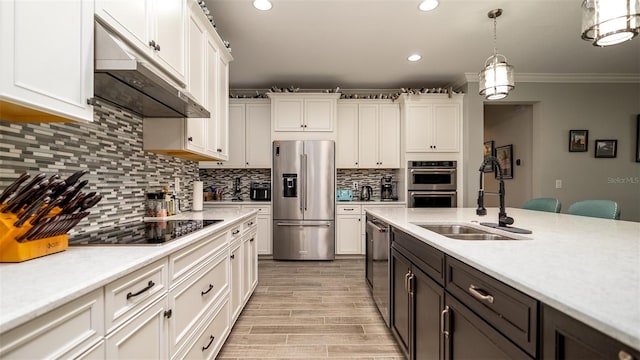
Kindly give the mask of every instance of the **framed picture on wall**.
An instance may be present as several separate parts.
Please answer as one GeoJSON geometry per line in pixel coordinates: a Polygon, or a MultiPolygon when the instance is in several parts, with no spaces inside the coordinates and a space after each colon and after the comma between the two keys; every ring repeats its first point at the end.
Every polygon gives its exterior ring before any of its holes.
{"type": "MultiPolygon", "coordinates": [[[[483,146],[483,150],[484,158],[485,159],[490,156],[494,156],[494,142],[495,141],[491,140],[489,141],[485,141],[483,146]]],[[[484,172],[490,172],[492,171],[492,167],[485,167],[484,172]]]]}
{"type": "Polygon", "coordinates": [[[588,130],[569,130],[569,152],[586,152],[588,148],[588,130]]]}
{"type": "Polygon", "coordinates": [[[636,162],[640,162],[640,114],[638,114],[637,117],[636,139],[636,162]]]}
{"type": "Polygon", "coordinates": [[[617,154],[617,140],[595,140],[595,158],[615,158],[617,154]]]}
{"type": "MultiPolygon", "coordinates": [[[[502,179],[513,179],[513,144],[499,147],[495,147],[495,155],[499,163],[502,170],[502,179]]],[[[496,172],[496,178],[499,176],[496,172]]]]}

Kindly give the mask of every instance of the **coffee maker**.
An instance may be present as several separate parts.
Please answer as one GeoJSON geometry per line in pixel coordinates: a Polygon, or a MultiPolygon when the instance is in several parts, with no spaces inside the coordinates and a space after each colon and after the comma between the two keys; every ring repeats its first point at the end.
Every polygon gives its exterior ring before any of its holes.
{"type": "Polygon", "coordinates": [[[398,185],[398,181],[393,180],[393,176],[383,176],[380,181],[381,195],[381,201],[394,201],[398,200],[398,190],[397,192],[398,185]]]}

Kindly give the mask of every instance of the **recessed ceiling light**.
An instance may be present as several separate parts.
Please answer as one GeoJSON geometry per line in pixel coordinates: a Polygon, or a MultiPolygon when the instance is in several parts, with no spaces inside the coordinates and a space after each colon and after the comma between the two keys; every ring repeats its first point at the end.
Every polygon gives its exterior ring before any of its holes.
{"type": "Polygon", "coordinates": [[[270,1],[268,0],[254,0],[253,3],[253,5],[256,9],[266,11],[271,9],[272,7],[272,5],[270,1]]]}
{"type": "Polygon", "coordinates": [[[439,4],[438,0],[425,0],[420,3],[419,8],[422,11],[430,11],[436,8],[439,4]]]}
{"type": "Polygon", "coordinates": [[[412,54],[406,59],[409,61],[414,62],[418,61],[422,58],[421,55],[416,54],[412,54]]]}

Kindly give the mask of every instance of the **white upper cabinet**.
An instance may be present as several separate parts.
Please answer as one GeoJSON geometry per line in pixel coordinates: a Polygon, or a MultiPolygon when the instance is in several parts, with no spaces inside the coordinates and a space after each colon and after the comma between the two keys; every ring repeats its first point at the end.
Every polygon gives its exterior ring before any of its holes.
{"type": "Polygon", "coordinates": [[[48,122],[71,121],[88,122],[93,121],[93,106],[89,105],[88,100],[93,97],[93,82],[94,60],[93,43],[94,25],[93,14],[94,10],[93,1],[34,0],[30,1],[2,0],[0,4],[0,48],[2,52],[0,59],[0,119],[19,122],[48,122]]]}
{"type": "Polygon", "coordinates": [[[121,35],[141,52],[154,60],[156,64],[180,83],[184,85],[186,70],[185,34],[187,13],[187,0],[95,0],[95,13],[102,21],[121,35]]]}
{"type": "Polygon", "coordinates": [[[450,99],[444,95],[432,95],[412,96],[402,95],[404,109],[403,116],[405,123],[405,151],[409,153],[422,153],[445,152],[456,153],[460,151],[460,146],[462,130],[462,95],[455,95],[450,99]]]}
{"type": "Polygon", "coordinates": [[[266,94],[272,99],[272,117],[274,131],[279,132],[333,132],[336,115],[336,104],[340,94],[308,93],[270,93],[266,94]]]}
{"type": "Polygon", "coordinates": [[[398,103],[363,100],[357,101],[347,100],[338,104],[337,164],[337,168],[400,168],[400,115],[398,103]]]}
{"type": "Polygon", "coordinates": [[[200,168],[270,168],[271,160],[271,140],[270,136],[271,118],[271,108],[268,100],[262,99],[231,99],[229,106],[229,126],[228,137],[233,140],[229,142],[229,155],[227,161],[219,161],[215,162],[209,161],[200,163],[200,168]]]}
{"type": "Polygon", "coordinates": [[[336,153],[336,168],[358,168],[358,104],[354,103],[346,103],[338,102],[337,109],[337,130],[336,153]]]}

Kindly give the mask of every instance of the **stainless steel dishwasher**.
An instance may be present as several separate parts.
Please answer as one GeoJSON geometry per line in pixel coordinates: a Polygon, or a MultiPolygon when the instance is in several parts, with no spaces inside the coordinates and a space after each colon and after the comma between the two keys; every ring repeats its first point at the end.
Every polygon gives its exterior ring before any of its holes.
{"type": "Polygon", "coordinates": [[[373,299],[387,326],[389,326],[390,310],[389,305],[390,301],[389,282],[389,249],[390,247],[389,226],[380,220],[367,215],[366,232],[366,274],[367,280],[372,292],[373,299]]]}

